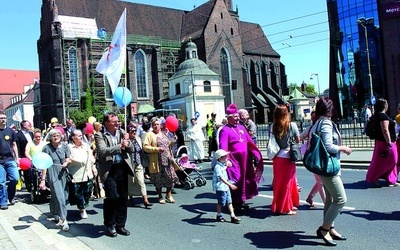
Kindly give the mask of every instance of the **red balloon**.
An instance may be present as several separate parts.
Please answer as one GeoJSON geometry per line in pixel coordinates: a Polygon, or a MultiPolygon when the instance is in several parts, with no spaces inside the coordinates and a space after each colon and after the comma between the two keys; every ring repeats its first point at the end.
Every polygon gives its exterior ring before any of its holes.
{"type": "Polygon", "coordinates": [[[86,134],[92,134],[94,130],[93,124],[90,123],[86,123],[86,134]]]}
{"type": "Polygon", "coordinates": [[[27,158],[20,158],[20,162],[19,166],[21,170],[27,170],[31,168],[31,164],[32,164],[31,160],[27,158]]]}
{"type": "Polygon", "coordinates": [[[177,118],[173,116],[169,116],[166,118],[165,125],[166,127],[169,131],[174,132],[178,129],[179,123],[177,118]]]}

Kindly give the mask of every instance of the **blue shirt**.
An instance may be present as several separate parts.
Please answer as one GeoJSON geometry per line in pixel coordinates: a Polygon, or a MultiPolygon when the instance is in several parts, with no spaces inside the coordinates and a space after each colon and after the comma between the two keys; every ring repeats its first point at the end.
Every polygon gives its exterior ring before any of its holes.
{"type": "Polygon", "coordinates": [[[214,169],[212,182],[214,191],[229,191],[229,186],[221,181],[221,178],[228,180],[228,177],[225,164],[222,163],[218,161],[214,169]]]}

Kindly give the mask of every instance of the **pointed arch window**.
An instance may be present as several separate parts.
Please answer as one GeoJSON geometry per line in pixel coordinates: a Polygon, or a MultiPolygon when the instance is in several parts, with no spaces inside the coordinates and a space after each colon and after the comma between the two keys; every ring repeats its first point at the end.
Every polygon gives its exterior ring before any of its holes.
{"type": "Polygon", "coordinates": [[[77,51],[75,47],[71,47],[68,49],[68,53],[69,79],[69,90],[70,100],[73,101],[78,101],[80,98],[79,76],[78,68],[78,64],[77,51]]]}
{"type": "Polygon", "coordinates": [[[256,66],[256,70],[259,83],[258,82],[258,87],[261,89],[263,89],[263,79],[262,68],[260,64],[260,62],[257,62],[256,66]]]}
{"type": "Polygon", "coordinates": [[[149,96],[148,92],[149,92],[148,88],[147,79],[147,64],[145,59],[145,55],[144,51],[140,50],[137,50],[135,54],[135,62],[136,80],[137,98],[140,99],[148,98],[149,96]]]}
{"type": "Polygon", "coordinates": [[[228,51],[224,48],[222,48],[220,52],[220,57],[221,73],[221,77],[222,91],[225,98],[224,102],[225,106],[227,106],[232,102],[231,85],[230,86],[231,79],[230,74],[231,70],[230,55],[228,51]]]}

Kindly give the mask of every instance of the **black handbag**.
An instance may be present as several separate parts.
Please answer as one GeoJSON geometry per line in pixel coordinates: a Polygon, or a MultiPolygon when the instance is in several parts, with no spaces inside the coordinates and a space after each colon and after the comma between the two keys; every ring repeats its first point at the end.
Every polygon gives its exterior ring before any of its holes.
{"type": "Polygon", "coordinates": [[[290,149],[289,153],[291,161],[293,162],[297,162],[302,160],[301,145],[301,144],[296,142],[293,136],[291,127],[292,125],[290,124],[289,130],[289,134],[288,138],[290,149]]]}
{"type": "Polygon", "coordinates": [[[69,173],[68,169],[66,169],[66,179],[67,183],[66,184],[68,187],[68,198],[67,203],[69,203],[71,205],[77,205],[77,199],[78,201],[75,191],[76,193],[75,183],[73,182],[73,178],[72,174],[69,173]]]}
{"type": "Polygon", "coordinates": [[[139,152],[140,157],[141,161],[141,165],[145,168],[147,168],[149,165],[149,161],[148,154],[145,152],[144,151],[142,148],[139,152]]]}

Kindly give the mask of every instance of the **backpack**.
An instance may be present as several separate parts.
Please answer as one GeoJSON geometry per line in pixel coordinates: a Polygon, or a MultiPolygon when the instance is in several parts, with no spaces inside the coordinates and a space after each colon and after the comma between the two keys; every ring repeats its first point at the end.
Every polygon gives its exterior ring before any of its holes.
{"type": "Polygon", "coordinates": [[[372,115],[366,125],[365,132],[368,137],[372,140],[374,140],[376,137],[376,128],[375,115],[372,115]]]}

